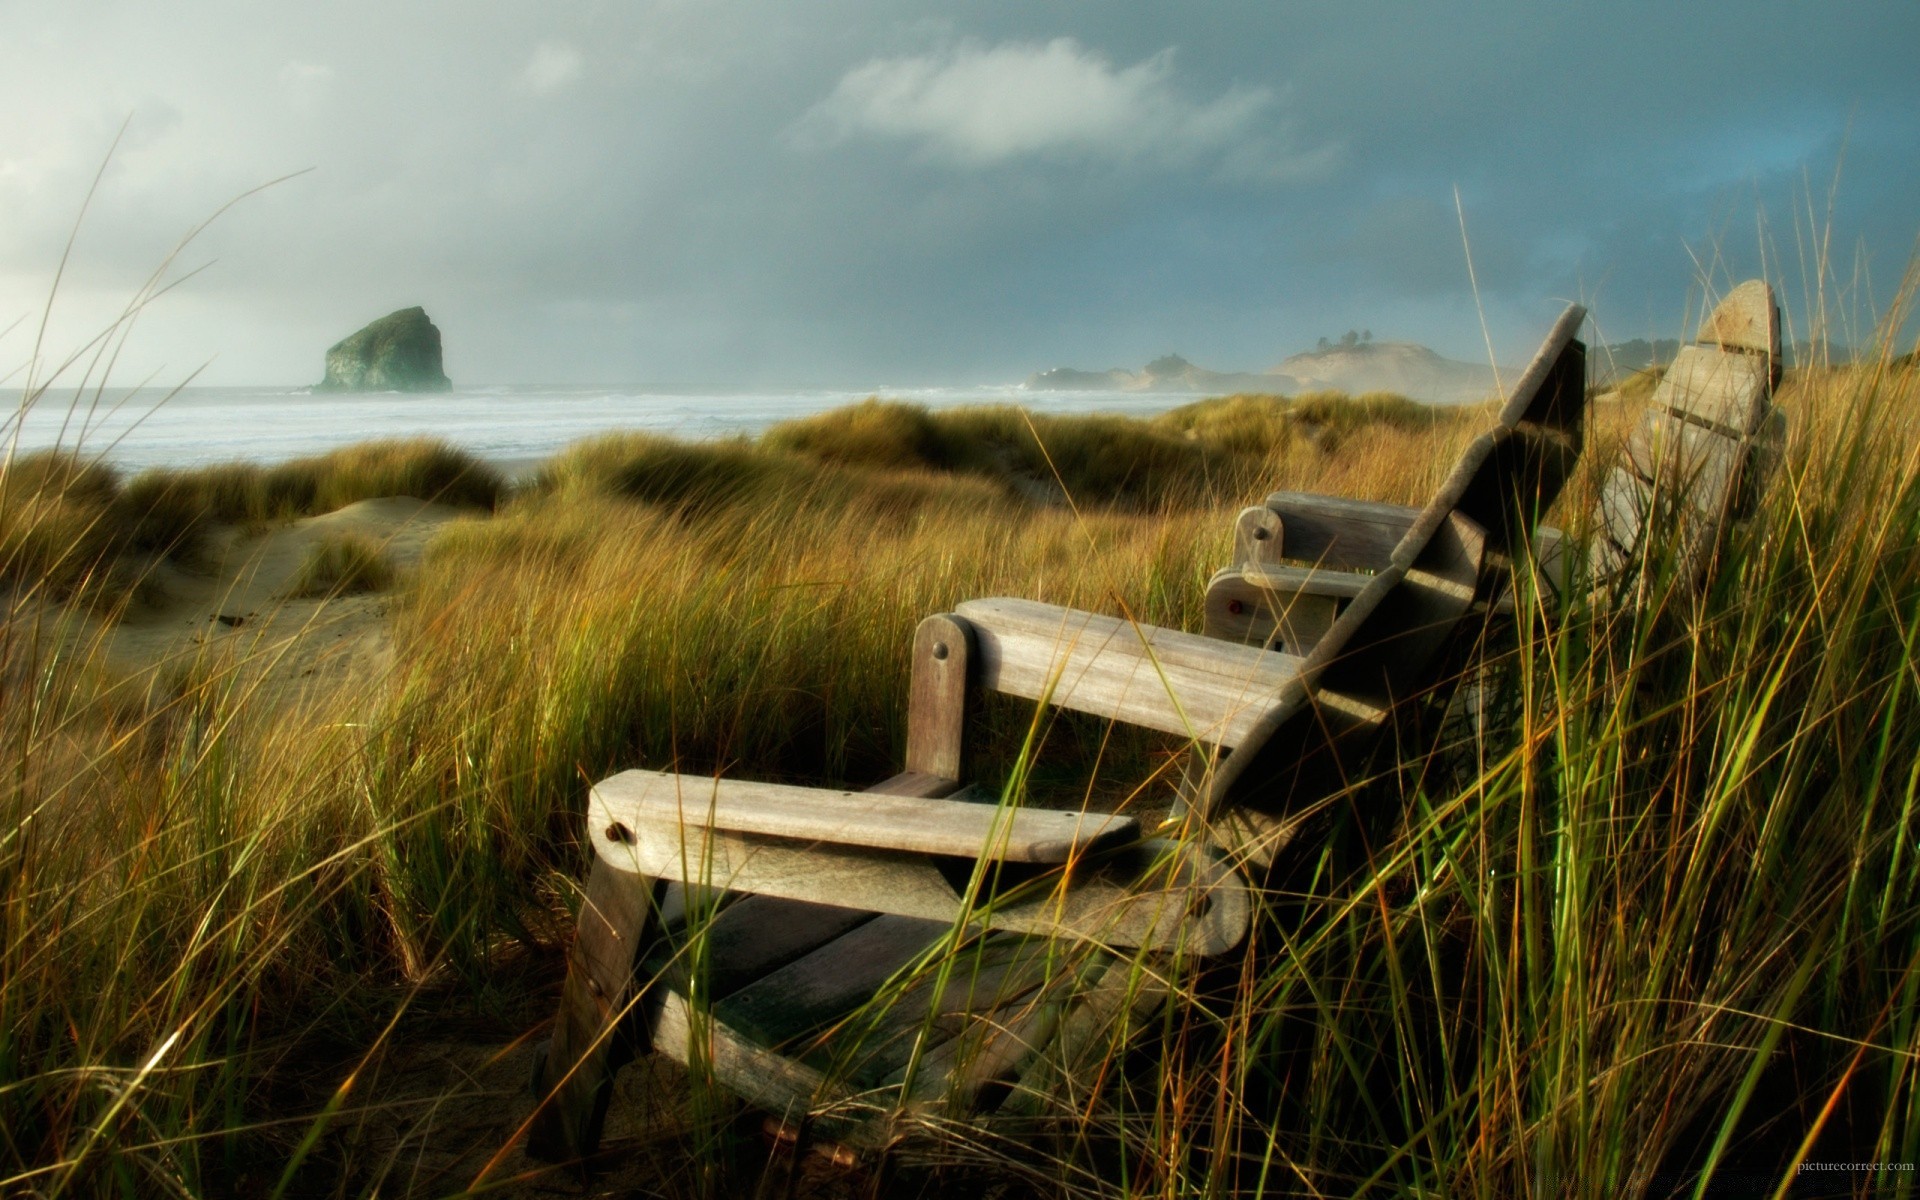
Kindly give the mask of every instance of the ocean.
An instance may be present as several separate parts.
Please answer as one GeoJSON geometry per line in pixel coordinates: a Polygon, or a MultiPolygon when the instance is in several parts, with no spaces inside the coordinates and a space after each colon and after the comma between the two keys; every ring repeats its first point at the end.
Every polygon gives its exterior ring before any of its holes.
{"type": "Polygon", "coordinates": [[[52,395],[22,415],[18,390],[0,393],[9,415],[0,419],[0,442],[16,439],[20,453],[61,446],[78,448],[126,470],[192,466],[225,461],[278,462],[372,439],[433,436],[508,468],[522,468],[584,438],[615,431],[643,431],[693,440],[757,434],[772,424],[858,402],[874,394],[936,408],[985,404],[1014,404],[1049,413],[1111,412],[1144,417],[1199,398],[1186,394],[1031,391],[1013,384],[964,387],[882,387],[851,390],[702,389],[602,386],[514,386],[461,388],[438,394],[314,394],[303,388],[188,387],[171,396],[163,389],[109,391],[99,403],[74,404],[71,393],[52,395]]]}

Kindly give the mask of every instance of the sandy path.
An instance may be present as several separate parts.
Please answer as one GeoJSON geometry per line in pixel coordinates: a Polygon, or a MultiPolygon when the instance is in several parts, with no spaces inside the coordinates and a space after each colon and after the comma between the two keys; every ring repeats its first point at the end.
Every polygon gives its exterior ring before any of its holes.
{"type": "Polygon", "coordinates": [[[332,512],[261,530],[225,526],[210,535],[201,567],[185,568],[167,562],[156,569],[163,602],[133,605],[119,622],[89,631],[113,674],[164,686],[185,673],[236,667],[236,678],[268,701],[283,702],[355,681],[381,679],[393,664],[393,645],[386,619],[393,601],[383,592],[330,598],[289,598],[285,594],[314,546],[328,535],[355,533],[381,544],[393,566],[403,573],[418,566],[433,535],[464,510],[404,496],[364,500],[332,512]]]}

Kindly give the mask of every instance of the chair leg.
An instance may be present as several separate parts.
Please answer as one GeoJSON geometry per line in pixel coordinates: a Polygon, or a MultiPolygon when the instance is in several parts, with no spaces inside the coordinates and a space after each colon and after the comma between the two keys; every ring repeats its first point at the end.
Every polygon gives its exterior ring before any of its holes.
{"type": "Polygon", "coordinates": [[[537,1068],[533,1086],[540,1105],[530,1125],[526,1152],[545,1161],[581,1160],[597,1149],[616,1071],[645,1041],[644,1020],[631,1022],[636,1037],[624,1037],[616,1027],[637,992],[635,970],[650,933],[659,899],[656,882],[637,874],[619,871],[596,858],[590,871],[559,1009],[543,1062],[537,1068]]]}

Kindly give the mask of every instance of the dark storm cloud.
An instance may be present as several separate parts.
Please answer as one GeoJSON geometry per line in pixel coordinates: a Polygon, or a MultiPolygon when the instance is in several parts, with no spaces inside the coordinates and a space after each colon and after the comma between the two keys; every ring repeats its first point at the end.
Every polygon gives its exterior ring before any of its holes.
{"type": "Polygon", "coordinates": [[[359,3],[268,9],[239,3],[10,5],[0,23],[12,70],[0,82],[12,121],[0,149],[0,325],[38,301],[92,170],[123,118],[133,118],[83,232],[64,327],[77,332],[147,273],[176,237],[237,191],[288,170],[313,169],[226,214],[183,261],[219,261],[149,315],[129,362],[184,366],[216,354],[215,379],[298,382],[316,374],[324,345],[387,308],[423,302],[446,330],[450,368],[461,381],[598,379],[872,383],[1013,378],[1043,366],[1136,364],[1169,349],[1221,367],[1257,367],[1350,326],[1478,357],[1482,307],[1503,357],[1520,357],[1560,299],[1592,299],[1608,335],[1675,334],[1703,269],[1720,283],[1778,263],[1788,299],[1845,151],[1830,238],[1848,278],[1859,255],[1884,302],[1920,228],[1909,200],[1920,183],[1920,91],[1908,64],[1920,27],[1911,3],[1441,6],[1220,4],[1150,12],[1111,6],[656,3],[642,6],[359,3]],[[1465,216],[1481,303],[1469,291],[1459,213],[1465,216]]]}

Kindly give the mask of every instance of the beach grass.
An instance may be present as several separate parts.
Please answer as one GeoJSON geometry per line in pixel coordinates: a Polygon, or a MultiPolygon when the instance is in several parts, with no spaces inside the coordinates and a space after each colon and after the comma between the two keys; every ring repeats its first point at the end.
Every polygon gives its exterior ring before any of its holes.
{"type": "MultiPolygon", "coordinates": [[[[17,459],[0,489],[10,608],[0,632],[0,918],[6,924],[0,987],[0,1190],[47,1195],[401,1194],[415,1178],[403,1155],[367,1152],[378,1130],[420,1119],[381,1088],[382,1066],[452,1022],[513,1046],[551,1010],[586,859],[580,824],[586,782],[638,765],[862,787],[899,769],[913,626],[971,596],[1025,596],[1192,630],[1239,508],[1278,488],[1423,502],[1477,421],[1388,399],[1230,397],[1144,421],[864,405],[776,428],[761,439],[694,445],[635,435],[596,440],[557,456],[520,493],[446,450],[351,449],[295,473],[230,468],[121,481],[77,458],[17,459]],[[62,624],[96,577],[143,570],[213,521],[270,521],[395,492],[472,504],[396,591],[393,668],[379,686],[270,706],[233,665],[210,656],[129,690],[62,624]]],[[[1066,1195],[1699,1195],[1737,1182],[1768,1195],[1805,1160],[1920,1161],[1920,681],[1912,666],[1920,625],[1920,381],[1890,361],[1791,376],[1780,397],[1794,433],[1756,515],[1730,535],[1709,588],[1695,592],[1656,546],[1628,603],[1582,604],[1521,628],[1487,666],[1503,700],[1478,727],[1353,789],[1353,835],[1292,870],[1242,953],[1213,964],[1131,964],[1179,1002],[1140,1009],[1011,1134],[931,1124],[897,1154],[923,1185],[1066,1195]]],[[[1154,807],[1178,744],[1002,704],[984,712],[976,755],[1017,801],[1154,807]]],[[[665,1194],[737,1194],[766,1160],[751,1123],[694,1072],[688,1099],[636,1146],[665,1194]]],[[[1633,412],[1604,411],[1558,521],[1581,537],[1594,475],[1633,412]]],[[[1913,1173],[1888,1168],[1859,1186],[1912,1195],[1913,1173]]],[[[880,1176],[855,1174],[833,1185],[856,1195],[880,1176]]]]}
{"type": "Polygon", "coordinates": [[[0,473],[0,586],[12,588],[17,598],[36,597],[117,613],[131,600],[151,594],[154,567],[163,558],[193,564],[208,530],[215,524],[280,522],[332,511],[359,500],[404,495],[459,506],[492,509],[508,492],[504,474],[466,453],[430,438],[366,443],[279,464],[230,463],[189,470],[148,470],[129,477],[80,448],[19,454],[0,473]]]}
{"type": "Polygon", "coordinates": [[[393,583],[394,570],[380,542],[364,534],[334,533],[322,537],[311,546],[285,595],[298,598],[320,597],[382,590],[393,583]]]}

